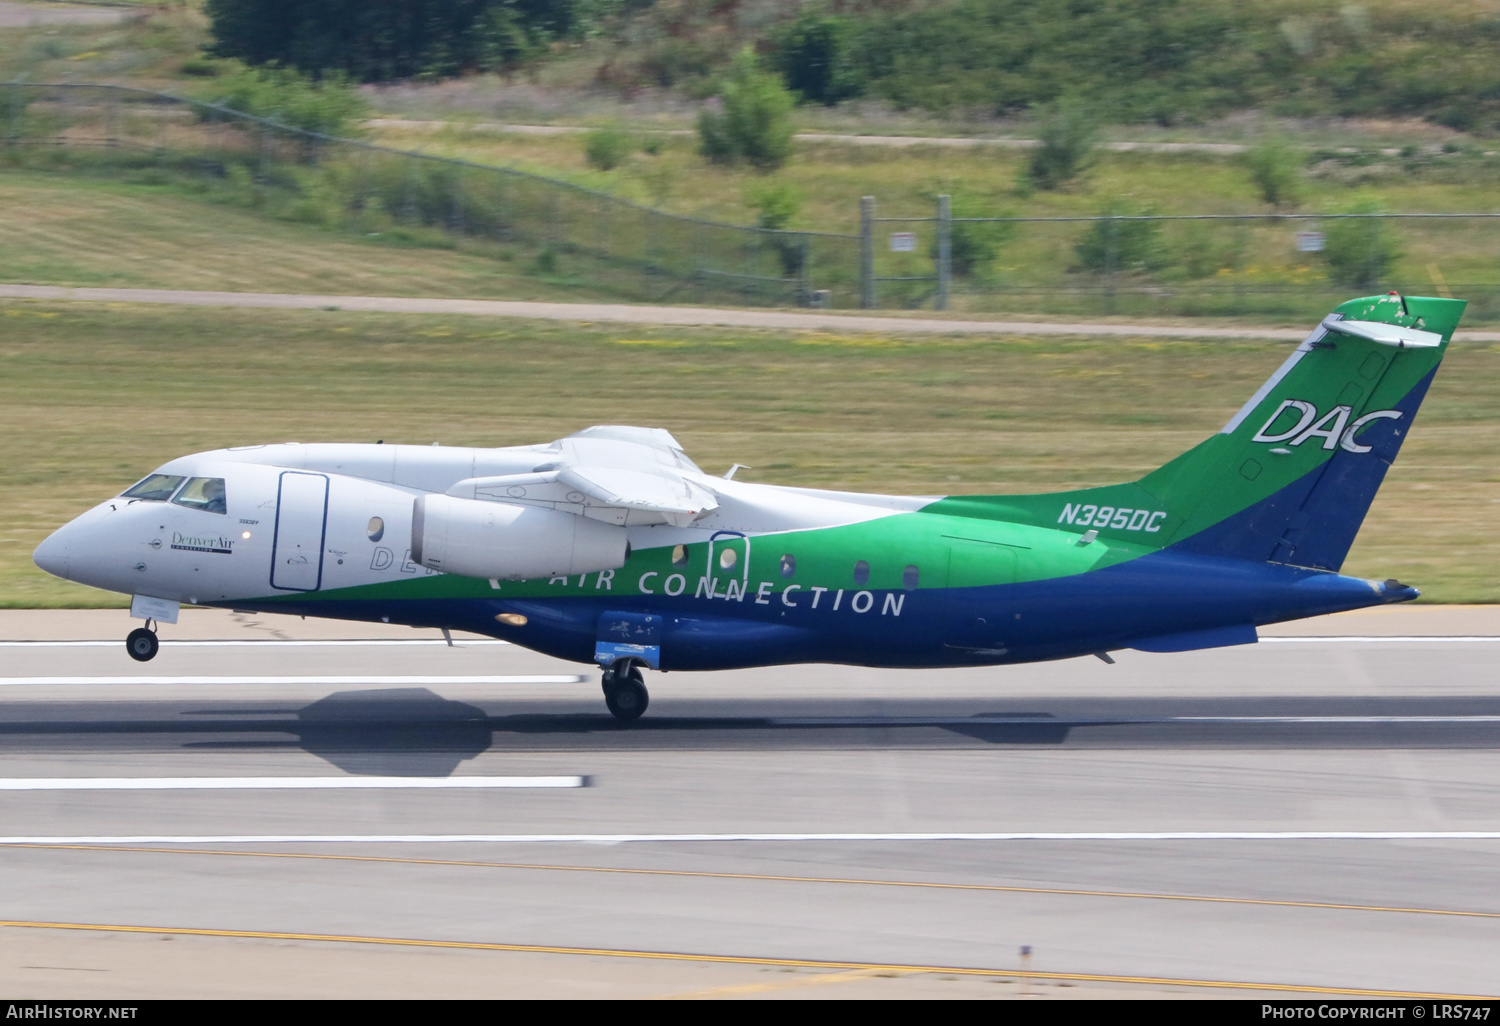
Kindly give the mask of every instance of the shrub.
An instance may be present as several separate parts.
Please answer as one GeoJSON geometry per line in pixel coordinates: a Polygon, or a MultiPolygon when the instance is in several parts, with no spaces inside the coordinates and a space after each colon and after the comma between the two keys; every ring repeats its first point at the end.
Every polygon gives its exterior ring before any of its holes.
{"type": "MultiPolygon", "coordinates": [[[[953,275],[966,277],[985,272],[993,263],[1002,245],[1014,234],[1016,227],[1013,222],[978,222],[958,220],[965,217],[1010,216],[1007,212],[993,213],[971,208],[960,201],[955,201],[952,206],[953,220],[950,227],[950,270],[953,275]]],[[[938,259],[938,241],[935,235],[929,250],[934,261],[938,259]]]]}
{"type": "Polygon", "coordinates": [[[826,15],[813,10],[804,10],[796,20],[773,36],[775,62],[787,87],[797,93],[803,101],[831,105],[860,94],[863,85],[851,59],[851,27],[845,19],[826,15]]]}
{"type": "Polygon", "coordinates": [[[1158,222],[1149,220],[1129,220],[1125,218],[1143,217],[1151,212],[1123,205],[1112,205],[1101,211],[1099,220],[1093,222],[1087,232],[1075,245],[1075,255],[1079,269],[1097,272],[1126,271],[1147,272],[1159,269],[1164,263],[1158,222]]]}
{"type": "Polygon", "coordinates": [[[606,127],[589,131],[585,137],[585,155],[589,166],[601,171],[610,171],[624,163],[633,148],[629,135],[618,128],[606,127]]]}
{"type": "MultiPolygon", "coordinates": [[[[799,211],[803,200],[800,193],[790,185],[776,183],[749,190],[747,198],[757,210],[757,227],[780,231],[786,230],[799,211]]],[[[773,235],[764,237],[768,245],[776,252],[784,277],[799,277],[806,261],[807,239],[799,235],[773,235]]]]}
{"type": "MultiPolygon", "coordinates": [[[[1390,267],[1401,255],[1398,243],[1385,219],[1374,217],[1361,218],[1336,218],[1324,223],[1325,246],[1323,256],[1328,265],[1330,279],[1339,285],[1361,288],[1374,286],[1386,275],[1390,267]]],[[[1383,212],[1378,204],[1369,199],[1355,203],[1343,212],[1354,214],[1377,214],[1383,212]]]]}
{"type": "Polygon", "coordinates": [[[1259,141],[1246,152],[1245,161],[1255,185],[1265,203],[1275,206],[1285,205],[1295,206],[1299,199],[1304,158],[1302,153],[1285,139],[1275,135],[1263,135],[1259,141]]]}
{"type": "Polygon", "coordinates": [[[1063,100],[1041,108],[1038,123],[1038,145],[1033,151],[1023,171],[1027,185],[1047,191],[1059,189],[1085,170],[1090,163],[1098,135],[1098,122],[1094,115],[1081,101],[1063,100]]]}
{"type": "Polygon", "coordinates": [[[747,47],[737,55],[720,91],[721,111],[703,110],[699,116],[700,153],[711,162],[733,165],[744,161],[763,173],[779,168],[791,156],[793,131],[789,113],[796,102],[776,76],[761,70],[752,51],[747,47]]]}
{"type": "Polygon", "coordinates": [[[290,68],[270,67],[262,68],[242,68],[217,80],[211,94],[213,102],[237,111],[272,120],[292,127],[330,135],[346,135],[368,115],[368,105],[345,76],[333,74],[315,81],[290,68]]]}

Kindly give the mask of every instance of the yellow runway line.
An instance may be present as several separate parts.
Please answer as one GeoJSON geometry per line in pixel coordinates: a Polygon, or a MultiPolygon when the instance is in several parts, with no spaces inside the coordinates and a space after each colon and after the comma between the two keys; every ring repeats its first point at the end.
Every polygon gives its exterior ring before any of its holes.
{"type": "Polygon", "coordinates": [[[711,879],[923,889],[1189,902],[1316,909],[1500,919],[1500,912],[1272,899],[1065,888],[1055,888],[878,879],[735,873],[721,872],[409,858],[398,857],[103,845],[12,844],[0,847],[200,855],[279,859],[400,864],[537,871],[635,875],[711,879]]]}
{"type": "Polygon", "coordinates": [[[1487,996],[1239,981],[1223,981],[1125,975],[1002,970],[984,968],[699,954],[676,952],[406,938],[293,932],[0,920],[0,928],[48,929],[96,932],[375,945],[381,946],[589,956],[758,966],[877,972],[928,973],[1056,981],[1153,985],[1401,999],[1484,1001],[1496,1000],[1496,995],[1487,996]]]}

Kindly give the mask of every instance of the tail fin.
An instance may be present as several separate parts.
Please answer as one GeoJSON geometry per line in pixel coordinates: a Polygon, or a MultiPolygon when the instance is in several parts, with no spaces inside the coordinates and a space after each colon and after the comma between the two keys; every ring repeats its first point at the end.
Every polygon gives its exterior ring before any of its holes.
{"type": "Polygon", "coordinates": [[[1048,526],[1158,548],[1173,545],[1185,551],[1329,570],[1339,570],[1376,492],[1408,431],[1466,305],[1462,300],[1403,297],[1393,294],[1347,301],[1326,318],[1218,434],[1136,482],[1046,495],[953,496],[926,507],[927,511],[1048,526]]]}
{"type": "Polygon", "coordinates": [[[1394,461],[1467,303],[1455,299],[1403,298],[1395,294],[1349,301],[1336,308],[1218,434],[1137,482],[1173,514],[1169,542],[1189,551],[1330,570],[1339,570],[1389,466],[1394,461]]]}

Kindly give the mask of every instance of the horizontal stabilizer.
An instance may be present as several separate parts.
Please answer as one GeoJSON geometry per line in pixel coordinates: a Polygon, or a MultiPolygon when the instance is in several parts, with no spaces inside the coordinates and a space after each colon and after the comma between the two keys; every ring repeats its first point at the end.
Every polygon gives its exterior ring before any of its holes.
{"type": "Polygon", "coordinates": [[[1135,640],[1125,646],[1140,651],[1155,653],[1174,653],[1204,649],[1258,643],[1258,636],[1255,626],[1248,624],[1179,633],[1135,640]]]}

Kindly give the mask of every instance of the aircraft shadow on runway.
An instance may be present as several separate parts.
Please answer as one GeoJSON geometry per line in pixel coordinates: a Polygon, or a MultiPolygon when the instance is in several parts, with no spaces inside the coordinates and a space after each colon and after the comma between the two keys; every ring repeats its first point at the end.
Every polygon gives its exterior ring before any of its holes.
{"type": "Polygon", "coordinates": [[[767,702],[747,699],[707,699],[674,705],[685,714],[701,708],[713,715],[651,713],[630,727],[619,727],[607,713],[578,713],[572,696],[544,702],[488,701],[500,714],[420,688],[342,691],[300,707],[187,704],[170,700],[128,703],[68,702],[0,706],[0,750],[304,750],[351,774],[436,777],[451,775],[462,763],[488,751],[730,749],[818,749],[1026,747],[1113,748],[1500,748],[1500,698],[1351,698],[1167,699],[1161,697],[1049,700],[1046,711],[997,709],[996,700],[883,700],[880,715],[842,715],[838,700],[780,701],[773,716],[766,715],[767,702]]]}

